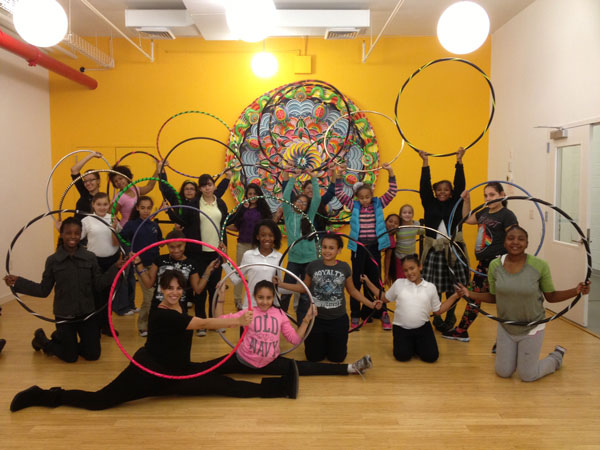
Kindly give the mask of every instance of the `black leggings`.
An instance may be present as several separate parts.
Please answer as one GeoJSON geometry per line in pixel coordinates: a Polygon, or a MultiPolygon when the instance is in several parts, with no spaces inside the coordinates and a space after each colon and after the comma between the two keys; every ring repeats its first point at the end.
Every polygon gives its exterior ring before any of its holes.
{"type": "MultiPolygon", "coordinates": [[[[238,381],[223,375],[212,372],[208,374],[194,378],[179,380],[173,380],[155,376],[144,371],[131,364],[105,387],[95,392],[79,390],[61,390],[55,391],[56,398],[52,399],[47,406],[55,406],[64,405],[91,410],[101,410],[110,408],[123,403],[148,397],[173,395],[192,396],[217,395],[242,398],[259,397],[271,398],[285,395],[279,378],[264,378],[260,384],[246,381],[238,381]]],[[[186,368],[186,373],[194,373],[205,369],[207,363],[191,363],[186,368]]]]}
{"type": "MultiPolygon", "coordinates": [[[[89,319],[77,322],[56,323],[56,331],[52,335],[50,342],[44,348],[44,352],[56,356],[62,360],[71,363],[77,361],[79,355],[85,359],[93,361],[98,360],[101,354],[100,335],[100,331],[97,318],[93,317],[89,319]]],[[[55,318],[61,319],[59,316],[55,318]]]]}
{"type": "Polygon", "coordinates": [[[406,329],[396,325],[393,326],[393,349],[394,357],[399,361],[408,361],[415,355],[419,356],[424,362],[434,362],[439,358],[439,353],[434,333],[430,322],[428,320],[424,325],[415,329],[406,329]]]}
{"type": "Polygon", "coordinates": [[[331,320],[316,318],[311,332],[307,337],[305,341],[305,352],[306,358],[310,361],[321,361],[325,359],[335,362],[341,362],[347,357],[347,349],[349,322],[347,314],[343,316],[331,320]]]}
{"type": "MultiPolygon", "coordinates": [[[[234,353],[223,365],[221,365],[214,371],[221,374],[232,373],[250,373],[274,375],[284,375],[289,369],[291,359],[280,356],[266,366],[259,368],[251,366],[241,363],[234,353]]],[[[306,361],[296,361],[299,372],[299,375],[309,376],[310,375],[348,375],[348,364],[335,364],[306,361]]],[[[226,356],[222,356],[211,361],[204,363],[209,367],[221,361],[226,356]]]]}

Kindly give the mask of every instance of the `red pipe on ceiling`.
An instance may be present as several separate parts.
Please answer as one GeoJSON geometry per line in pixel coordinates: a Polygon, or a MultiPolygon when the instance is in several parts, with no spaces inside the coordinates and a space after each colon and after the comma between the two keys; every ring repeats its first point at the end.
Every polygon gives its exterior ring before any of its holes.
{"type": "Polygon", "coordinates": [[[47,69],[85,86],[93,90],[98,86],[98,81],[51,57],[40,51],[40,49],[32,45],[20,41],[0,31],[0,48],[3,48],[27,60],[30,66],[39,65],[47,69]]]}

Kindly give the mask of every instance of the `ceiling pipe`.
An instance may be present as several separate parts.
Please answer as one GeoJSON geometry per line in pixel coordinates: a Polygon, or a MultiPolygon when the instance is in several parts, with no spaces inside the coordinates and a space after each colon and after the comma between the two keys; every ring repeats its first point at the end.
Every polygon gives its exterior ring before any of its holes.
{"type": "Polygon", "coordinates": [[[9,51],[23,58],[28,62],[30,66],[34,66],[39,65],[62,76],[85,86],[92,90],[98,86],[98,82],[94,79],[49,56],[45,54],[38,48],[32,45],[24,43],[0,31],[0,47],[9,51]]]}

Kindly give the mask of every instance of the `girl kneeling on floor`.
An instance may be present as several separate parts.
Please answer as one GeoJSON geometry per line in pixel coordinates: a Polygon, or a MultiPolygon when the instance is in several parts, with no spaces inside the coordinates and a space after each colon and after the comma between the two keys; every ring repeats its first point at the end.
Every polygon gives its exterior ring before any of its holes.
{"type": "MultiPolygon", "coordinates": [[[[406,277],[397,279],[382,298],[383,303],[396,302],[393,324],[393,349],[394,357],[400,361],[408,361],[415,355],[419,356],[423,361],[432,363],[438,359],[439,355],[437,344],[429,318],[431,313],[438,316],[449,310],[460,297],[456,294],[453,294],[441,304],[435,285],[423,279],[421,275],[422,267],[417,254],[405,256],[402,260],[402,267],[406,277]]],[[[365,282],[375,296],[380,296],[380,291],[364,274],[360,280],[365,282]]]]}

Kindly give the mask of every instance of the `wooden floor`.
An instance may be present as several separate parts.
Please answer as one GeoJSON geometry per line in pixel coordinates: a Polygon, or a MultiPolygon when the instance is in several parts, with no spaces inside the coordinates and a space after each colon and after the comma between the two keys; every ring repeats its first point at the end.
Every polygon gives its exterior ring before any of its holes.
{"type": "MultiPolygon", "coordinates": [[[[199,448],[311,449],[320,448],[600,448],[600,339],[561,319],[548,325],[543,351],[548,353],[558,342],[568,349],[563,369],[533,384],[497,377],[494,372],[494,355],[489,352],[495,339],[496,322],[479,317],[471,329],[471,343],[462,343],[438,338],[441,357],[434,365],[415,360],[407,363],[396,362],[391,353],[391,332],[382,332],[379,323],[369,324],[359,332],[350,335],[348,363],[370,352],[375,364],[363,380],[360,376],[302,377],[298,399],[236,399],[215,397],[193,398],[161,398],[140,400],[106,411],[92,412],[65,407],[55,409],[31,408],[15,413],[9,412],[9,404],[15,393],[34,384],[47,388],[54,386],[95,390],[110,381],[128,363],[110,337],[102,337],[102,356],[100,361],[69,364],[33,351],[30,344],[33,331],[41,325],[49,335],[54,327],[28,314],[14,301],[5,304],[0,322],[0,336],[9,340],[0,357],[0,449],[199,448]]],[[[222,354],[228,349],[214,332],[203,338],[194,337],[193,359],[201,360],[222,354]]],[[[123,342],[131,353],[144,342],[136,333],[135,316],[115,319],[123,342]]],[[[50,300],[35,303],[38,310],[49,312],[50,300]]],[[[299,360],[304,356],[300,349],[293,353],[299,360]]]]}

